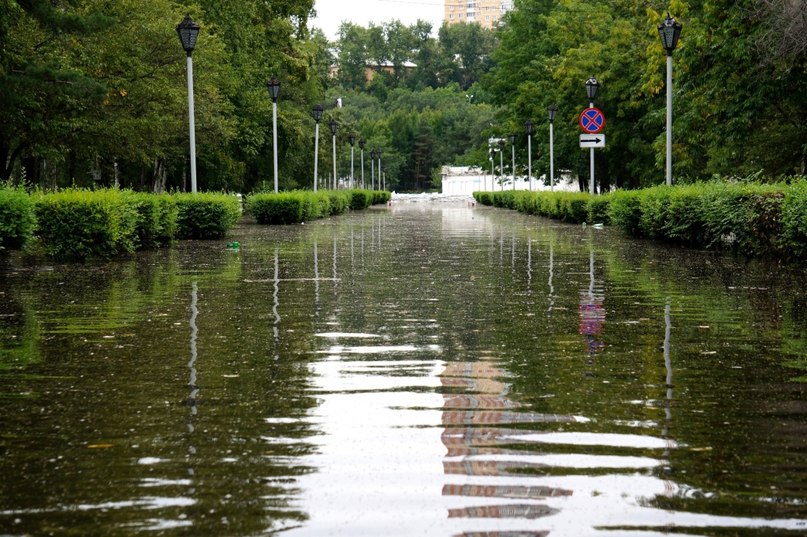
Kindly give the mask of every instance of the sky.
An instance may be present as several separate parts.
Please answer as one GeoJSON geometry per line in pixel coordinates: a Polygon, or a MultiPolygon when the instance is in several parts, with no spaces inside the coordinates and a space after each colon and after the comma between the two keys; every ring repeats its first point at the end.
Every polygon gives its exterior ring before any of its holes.
{"type": "Polygon", "coordinates": [[[348,21],[361,26],[368,26],[371,22],[379,25],[397,19],[407,26],[413,24],[419,19],[432,23],[434,36],[442,23],[444,8],[443,0],[315,0],[315,7],[318,16],[311,21],[312,26],[322,29],[329,40],[335,40],[338,34],[338,29],[343,21],[348,21]]]}

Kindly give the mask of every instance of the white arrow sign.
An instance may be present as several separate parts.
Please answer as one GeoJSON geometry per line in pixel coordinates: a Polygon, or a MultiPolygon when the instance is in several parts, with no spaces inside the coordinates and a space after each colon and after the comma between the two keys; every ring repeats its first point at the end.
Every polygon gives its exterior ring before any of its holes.
{"type": "Polygon", "coordinates": [[[600,148],[605,147],[605,134],[580,134],[580,148],[600,148]]]}

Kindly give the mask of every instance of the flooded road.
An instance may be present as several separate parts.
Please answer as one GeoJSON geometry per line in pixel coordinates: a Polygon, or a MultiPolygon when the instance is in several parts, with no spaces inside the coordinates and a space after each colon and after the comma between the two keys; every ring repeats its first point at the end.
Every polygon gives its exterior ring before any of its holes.
{"type": "Polygon", "coordinates": [[[419,535],[475,537],[725,535],[807,535],[807,385],[795,365],[807,355],[807,277],[802,269],[626,240],[616,231],[571,226],[497,209],[427,202],[398,204],[298,226],[268,227],[244,223],[222,242],[181,242],[170,249],[107,263],[31,265],[15,255],[0,264],[0,535],[333,536],[419,535]]]}

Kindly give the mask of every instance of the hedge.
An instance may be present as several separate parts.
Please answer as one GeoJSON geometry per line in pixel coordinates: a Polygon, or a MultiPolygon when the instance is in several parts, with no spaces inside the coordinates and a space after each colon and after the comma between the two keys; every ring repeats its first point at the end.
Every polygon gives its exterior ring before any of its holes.
{"type": "Polygon", "coordinates": [[[9,249],[18,249],[26,245],[33,236],[35,224],[34,204],[30,197],[22,188],[2,187],[0,191],[0,252],[9,249]]]}
{"type": "Polygon", "coordinates": [[[233,195],[217,193],[183,193],[174,195],[177,206],[177,239],[219,239],[225,236],[226,232],[236,224],[241,214],[241,206],[238,198],[233,195]]]}
{"type": "Polygon", "coordinates": [[[310,220],[342,214],[347,211],[364,209],[375,203],[386,203],[390,198],[390,193],[385,191],[357,190],[329,190],[316,192],[303,190],[275,193],[261,193],[250,195],[247,199],[247,210],[256,220],[260,224],[277,225],[301,223],[310,220]]]}
{"type": "Polygon", "coordinates": [[[36,233],[46,255],[59,258],[83,259],[89,257],[100,257],[107,258],[124,253],[134,252],[137,246],[137,235],[138,213],[134,204],[129,202],[124,194],[117,190],[92,191],[71,189],[58,192],[35,196],[35,210],[37,225],[36,233]]]}
{"type": "Polygon", "coordinates": [[[737,183],[718,181],[671,187],[661,186],[636,191],[618,191],[601,196],[572,192],[475,192],[474,197],[480,204],[515,209],[527,214],[538,215],[573,223],[600,223],[614,225],[632,237],[662,240],[698,248],[727,249],[746,256],[769,256],[792,259],[807,259],[807,178],[794,178],[788,183],[763,184],[743,182],[737,183]]]}

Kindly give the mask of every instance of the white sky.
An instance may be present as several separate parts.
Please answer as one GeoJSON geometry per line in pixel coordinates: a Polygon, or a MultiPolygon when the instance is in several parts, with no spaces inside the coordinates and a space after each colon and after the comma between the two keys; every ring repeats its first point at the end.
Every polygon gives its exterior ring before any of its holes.
{"type": "Polygon", "coordinates": [[[314,5],[318,16],[311,21],[312,26],[322,29],[329,40],[336,40],[340,23],[347,21],[366,27],[372,22],[378,25],[396,19],[408,26],[421,19],[432,23],[434,36],[441,25],[444,12],[444,0],[316,0],[314,5]]]}

